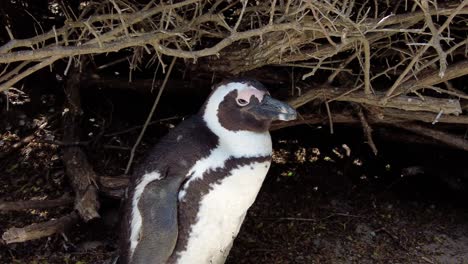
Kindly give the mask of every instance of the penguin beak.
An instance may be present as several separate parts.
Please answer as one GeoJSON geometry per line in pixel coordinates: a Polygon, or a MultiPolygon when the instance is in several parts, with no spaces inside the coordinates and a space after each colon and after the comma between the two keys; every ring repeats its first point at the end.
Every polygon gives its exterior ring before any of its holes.
{"type": "Polygon", "coordinates": [[[288,105],[288,104],[275,99],[268,95],[265,95],[260,103],[255,107],[251,110],[256,117],[261,120],[273,120],[271,121],[277,120],[286,121],[295,120],[297,117],[297,113],[295,109],[288,105]]]}

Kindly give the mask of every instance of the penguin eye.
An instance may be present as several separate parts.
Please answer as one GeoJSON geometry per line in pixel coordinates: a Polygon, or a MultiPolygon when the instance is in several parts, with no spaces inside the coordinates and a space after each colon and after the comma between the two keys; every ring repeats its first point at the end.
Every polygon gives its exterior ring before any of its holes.
{"type": "Polygon", "coordinates": [[[247,100],[240,98],[238,98],[237,101],[238,105],[241,106],[246,106],[249,102],[247,100]]]}

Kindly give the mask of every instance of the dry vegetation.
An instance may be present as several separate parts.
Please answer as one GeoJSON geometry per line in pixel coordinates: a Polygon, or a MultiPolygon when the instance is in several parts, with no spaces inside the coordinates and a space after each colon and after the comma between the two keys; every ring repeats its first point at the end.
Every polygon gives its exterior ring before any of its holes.
{"type": "MultiPolygon", "coordinates": [[[[80,70],[96,56],[112,53],[122,53],[122,58],[129,61],[129,80],[135,71],[157,65],[167,74],[164,82],[153,81],[150,88],[158,88],[162,92],[175,61],[180,58],[176,67],[201,74],[209,83],[214,76],[223,77],[256,75],[261,79],[271,73],[286,85],[290,103],[299,109],[301,119],[274,128],[307,123],[327,123],[333,134],[333,123],[360,123],[373,153],[378,154],[378,148],[372,140],[372,125],[384,123],[417,133],[457,148],[468,150],[468,141],[450,129],[468,125],[468,90],[465,76],[468,72],[468,1],[404,0],[397,1],[331,0],[274,0],[270,1],[238,0],[224,1],[218,0],[148,1],[107,0],[103,1],[79,1],[74,9],[63,2],[50,4],[51,10],[64,18],[63,23],[54,25],[49,28],[36,27],[37,34],[22,38],[6,24],[6,32],[10,39],[0,43],[0,92],[11,98],[18,96],[23,81],[40,70],[55,67],[58,62],[65,62],[63,75],[68,76],[66,88],[68,103],[64,116],[65,135],[62,140],[69,144],[80,140],[74,131],[80,113],[80,70]],[[447,123],[448,127],[427,126],[423,124],[447,123]],[[325,109],[323,114],[316,112],[318,108],[325,109]]],[[[120,187],[125,185],[125,180],[97,176],[80,147],[74,146],[64,151],[63,158],[76,195],[74,204],[79,216],[86,221],[99,216],[98,186],[120,187]]],[[[53,221],[7,231],[2,238],[8,243],[29,240],[54,233],[79,220],[75,212],[53,221]]],[[[70,203],[70,198],[51,202],[70,203]]],[[[109,61],[103,67],[119,62],[109,61]]],[[[132,150],[132,157],[140,138],[132,150]]],[[[158,96],[152,112],[158,103],[158,96]]],[[[39,206],[33,202],[30,207],[39,206]]]]}

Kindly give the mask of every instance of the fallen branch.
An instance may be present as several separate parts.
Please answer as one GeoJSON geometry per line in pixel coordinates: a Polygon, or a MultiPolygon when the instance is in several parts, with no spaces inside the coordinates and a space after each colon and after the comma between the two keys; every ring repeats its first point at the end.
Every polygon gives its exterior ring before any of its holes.
{"type": "MultiPolygon", "coordinates": [[[[384,108],[374,109],[369,110],[367,118],[368,123],[373,124],[380,124],[407,123],[413,121],[420,121],[428,123],[432,123],[436,117],[436,114],[424,112],[412,112],[396,109],[384,108]]],[[[272,131],[284,128],[306,124],[319,124],[323,125],[328,123],[328,115],[318,114],[308,114],[301,117],[303,118],[287,122],[278,122],[273,124],[271,129],[272,131]]],[[[350,113],[333,113],[333,122],[337,124],[356,124],[361,121],[350,113]]],[[[468,116],[453,116],[443,115],[438,119],[438,123],[459,124],[468,125],[468,116]]]]}
{"type": "MultiPolygon", "coordinates": [[[[329,124],[329,116],[320,114],[309,114],[307,115],[303,115],[301,119],[285,122],[277,122],[273,123],[270,130],[273,131],[289,127],[306,124],[329,124]]],[[[333,115],[333,123],[340,124],[346,124],[359,123],[359,119],[351,114],[343,113],[337,113],[333,115]]]]}
{"type": "Polygon", "coordinates": [[[114,189],[122,189],[126,188],[129,183],[129,177],[121,177],[123,176],[118,177],[104,176],[100,176],[99,179],[99,183],[103,188],[114,189]]]}
{"type": "MultiPolygon", "coordinates": [[[[403,122],[414,121],[421,121],[427,123],[433,123],[436,118],[438,114],[425,112],[410,112],[402,110],[388,108],[384,108],[374,112],[374,118],[373,122],[379,122],[380,119],[383,119],[380,121],[389,123],[392,122],[398,122],[405,121],[403,122]]],[[[468,125],[468,116],[464,115],[455,116],[442,114],[437,121],[439,123],[455,124],[459,124],[468,125]]]]}
{"type": "Polygon", "coordinates": [[[390,99],[386,104],[380,101],[385,94],[381,92],[375,92],[375,95],[368,95],[361,91],[357,91],[347,94],[341,89],[326,87],[324,88],[312,89],[303,94],[302,96],[294,98],[288,101],[290,105],[297,108],[315,99],[327,100],[344,101],[357,103],[380,107],[386,107],[400,109],[408,111],[418,111],[438,113],[442,110],[446,114],[453,114],[458,115],[462,112],[459,100],[437,98],[426,96],[424,101],[418,97],[402,95],[390,99]]]}
{"type": "Polygon", "coordinates": [[[67,206],[73,203],[74,198],[67,196],[56,199],[50,200],[36,200],[22,201],[18,201],[10,202],[0,201],[0,211],[17,211],[33,209],[40,209],[53,208],[63,206],[67,206]]]}
{"type": "MultiPolygon", "coordinates": [[[[68,147],[64,147],[62,159],[65,165],[67,175],[75,192],[75,208],[81,217],[86,221],[99,217],[98,211],[100,206],[98,198],[98,194],[96,182],[97,177],[91,165],[88,161],[86,155],[79,146],[72,146],[68,147]]],[[[67,99],[63,116],[63,125],[64,129],[63,142],[79,142],[79,128],[81,111],[80,94],[80,74],[75,67],[65,86],[65,92],[67,99]]]]}
{"type": "Polygon", "coordinates": [[[414,124],[404,124],[399,123],[395,124],[392,124],[396,127],[421,135],[428,137],[446,144],[452,147],[466,151],[468,151],[468,141],[462,138],[455,135],[429,128],[420,125],[414,124]]]}
{"type": "Polygon", "coordinates": [[[69,214],[59,218],[40,223],[36,223],[20,228],[15,227],[11,228],[4,232],[2,236],[2,240],[7,244],[24,242],[41,238],[64,232],[78,222],[79,218],[75,211],[69,214]]]}
{"type": "Polygon", "coordinates": [[[107,196],[117,199],[120,199],[124,197],[126,187],[128,186],[129,182],[129,178],[127,177],[115,177],[105,176],[101,176],[98,178],[100,187],[99,191],[107,196]]]}
{"type": "Polygon", "coordinates": [[[379,127],[375,129],[375,133],[376,137],[380,138],[386,141],[391,141],[396,143],[413,144],[417,144],[433,146],[439,146],[443,145],[443,143],[430,138],[422,137],[418,134],[406,133],[400,133],[396,132],[394,127],[379,127]]]}

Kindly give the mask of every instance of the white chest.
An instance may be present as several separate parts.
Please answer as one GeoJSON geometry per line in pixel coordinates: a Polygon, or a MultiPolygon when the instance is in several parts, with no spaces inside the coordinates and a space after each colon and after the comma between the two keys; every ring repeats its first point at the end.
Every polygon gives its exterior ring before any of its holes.
{"type": "Polygon", "coordinates": [[[177,263],[181,264],[190,263],[223,263],[229,252],[230,247],[234,239],[238,233],[247,211],[254,201],[261,187],[270,165],[268,161],[249,164],[232,170],[229,175],[221,181],[210,186],[211,191],[205,195],[200,201],[200,206],[195,224],[192,226],[187,245],[186,250],[178,254],[178,259],[177,263]]]}

